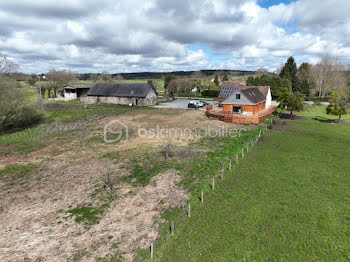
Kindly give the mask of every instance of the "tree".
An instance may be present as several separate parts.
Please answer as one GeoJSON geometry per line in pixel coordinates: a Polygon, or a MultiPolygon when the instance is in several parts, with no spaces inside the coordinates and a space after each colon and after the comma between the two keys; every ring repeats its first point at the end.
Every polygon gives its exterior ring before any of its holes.
{"type": "Polygon", "coordinates": [[[176,80],[177,79],[175,75],[169,74],[170,75],[166,75],[164,79],[164,88],[167,89],[168,85],[172,80],[176,80]]]}
{"type": "Polygon", "coordinates": [[[190,76],[190,78],[196,79],[200,79],[204,77],[204,74],[200,71],[197,71],[193,72],[190,76]]]}
{"type": "Polygon", "coordinates": [[[247,85],[256,86],[270,86],[271,92],[272,97],[275,99],[279,97],[284,88],[291,91],[292,89],[292,85],[289,79],[282,78],[275,76],[270,76],[265,74],[265,75],[253,77],[254,76],[249,76],[246,81],[247,85]]]}
{"type": "Polygon", "coordinates": [[[195,82],[182,79],[178,79],[180,80],[171,80],[167,87],[167,91],[172,95],[179,94],[183,94],[187,95],[191,94],[191,90],[196,87],[196,83],[195,82]]]}
{"type": "Polygon", "coordinates": [[[338,92],[334,91],[333,91],[331,95],[330,103],[326,109],[327,114],[334,115],[338,116],[338,123],[340,122],[342,115],[347,114],[347,109],[349,106],[349,97],[344,95],[340,95],[338,92]]]}
{"type": "Polygon", "coordinates": [[[13,73],[17,71],[19,67],[16,63],[7,58],[7,56],[0,53],[0,74],[8,74],[13,73]]]}
{"type": "Polygon", "coordinates": [[[70,71],[66,70],[57,71],[53,69],[46,74],[46,87],[48,92],[48,96],[51,97],[56,97],[58,89],[67,86],[76,80],[76,74],[70,71]],[[51,93],[53,90],[53,94],[51,93]]]}
{"type": "Polygon", "coordinates": [[[311,91],[314,87],[315,86],[312,75],[311,70],[311,65],[310,65],[307,63],[302,63],[299,68],[297,73],[297,77],[299,82],[299,86],[298,91],[302,93],[306,96],[309,97],[311,93],[311,91]]]}
{"type": "Polygon", "coordinates": [[[229,81],[227,74],[225,74],[222,81],[229,81]]]}
{"type": "Polygon", "coordinates": [[[256,71],[255,75],[256,75],[260,76],[268,73],[268,70],[265,68],[260,68],[256,71]]]}
{"type": "Polygon", "coordinates": [[[34,74],[33,74],[27,78],[27,82],[30,86],[34,86],[37,80],[37,76],[34,74]]]}
{"type": "Polygon", "coordinates": [[[116,77],[116,81],[117,80],[121,81],[124,80],[123,76],[120,74],[119,73],[116,77]]]}
{"type": "Polygon", "coordinates": [[[107,71],[103,71],[98,77],[98,81],[106,82],[110,82],[112,81],[112,77],[110,73],[107,71]]]}
{"type": "Polygon", "coordinates": [[[280,95],[279,99],[280,105],[279,105],[282,109],[286,109],[289,110],[291,115],[293,114],[293,111],[301,111],[303,108],[303,99],[301,95],[300,94],[296,94],[292,92],[286,88],[284,88],[280,95]]]}
{"type": "Polygon", "coordinates": [[[343,66],[339,63],[338,59],[329,55],[325,55],[319,63],[312,67],[311,73],[316,86],[318,90],[318,96],[323,97],[329,94],[333,91],[342,89],[347,85],[343,66]]]}
{"type": "Polygon", "coordinates": [[[0,71],[0,131],[5,131],[24,128],[38,123],[43,120],[43,114],[37,110],[34,106],[29,104],[24,100],[23,95],[20,90],[16,88],[16,81],[8,76],[17,70],[19,66],[10,60],[3,56],[0,56],[0,62],[1,66],[0,71]]]}
{"type": "Polygon", "coordinates": [[[291,55],[291,57],[289,57],[287,61],[281,70],[280,74],[278,75],[282,78],[284,78],[290,80],[292,84],[292,90],[295,92],[299,91],[298,90],[298,80],[296,76],[297,72],[297,67],[294,59],[291,55]]]}
{"type": "Polygon", "coordinates": [[[218,86],[219,86],[219,82],[218,75],[215,75],[214,80],[215,85],[218,86]]]}

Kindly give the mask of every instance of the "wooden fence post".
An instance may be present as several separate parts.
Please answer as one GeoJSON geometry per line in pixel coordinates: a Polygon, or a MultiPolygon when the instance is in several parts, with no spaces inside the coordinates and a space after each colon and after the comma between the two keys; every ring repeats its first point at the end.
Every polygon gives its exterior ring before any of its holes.
{"type": "Polygon", "coordinates": [[[229,170],[230,172],[232,168],[231,164],[232,165],[230,160],[229,162],[229,170]]]}
{"type": "Polygon", "coordinates": [[[236,165],[238,162],[238,155],[236,155],[235,160],[236,165]]]}
{"type": "Polygon", "coordinates": [[[153,243],[151,243],[150,249],[150,253],[151,259],[153,259],[153,255],[154,249],[153,243]]]}
{"type": "Polygon", "coordinates": [[[244,156],[244,149],[242,148],[241,155],[242,159],[244,156]]]}
{"type": "Polygon", "coordinates": [[[212,183],[212,188],[214,191],[215,187],[215,178],[213,176],[212,183]]]}
{"type": "Polygon", "coordinates": [[[188,208],[188,216],[190,219],[191,211],[191,207],[189,203],[188,208]]]}
{"type": "Polygon", "coordinates": [[[171,236],[174,236],[174,221],[172,221],[171,226],[171,236]]]}
{"type": "Polygon", "coordinates": [[[201,192],[201,203],[205,202],[204,201],[203,189],[201,192]]]}

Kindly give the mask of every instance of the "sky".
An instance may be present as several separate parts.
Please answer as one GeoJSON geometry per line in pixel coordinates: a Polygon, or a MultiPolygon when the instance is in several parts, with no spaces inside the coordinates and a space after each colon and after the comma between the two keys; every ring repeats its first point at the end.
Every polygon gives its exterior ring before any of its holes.
{"type": "Polygon", "coordinates": [[[298,65],[304,62],[315,64],[326,54],[334,55],[344,64],[350,64],[350,0],[280,0],[189,0],[98,0],[0,0],[0,53],[6,55],[20,65],[20,71],[27,73],[41,73],[53,69],[59,70],[64,69],[82,73],[107,71],[111,73],[149,71],[154,72],[199,70],[206,69],[256,70],[260,68],[265,68],[272,72],[285,63],[289,56],[294,56],[298,65]]]}

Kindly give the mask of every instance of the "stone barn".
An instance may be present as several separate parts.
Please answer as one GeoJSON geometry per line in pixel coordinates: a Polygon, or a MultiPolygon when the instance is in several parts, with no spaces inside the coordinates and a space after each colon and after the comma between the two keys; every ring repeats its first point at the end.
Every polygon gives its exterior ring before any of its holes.
{"type": "Polygon", "coordinates": [[[157,100],[158,96],[157,92],[150,80],[148,83],[98,83],[94,84],[87,94],[86,103],[91,104],[106,104],[125,105],[148,106],[157,104],[157,100]]]}

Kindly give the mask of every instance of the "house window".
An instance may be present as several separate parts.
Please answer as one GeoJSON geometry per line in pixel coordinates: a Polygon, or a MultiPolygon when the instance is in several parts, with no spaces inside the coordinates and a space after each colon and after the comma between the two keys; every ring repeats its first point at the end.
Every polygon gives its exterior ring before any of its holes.
{"type": "Polygon", "coordinates": [[[240,94],[236,94],[236,99],[240,99],[241,95],[240,97],[240,94]]]}

